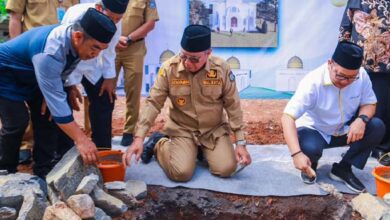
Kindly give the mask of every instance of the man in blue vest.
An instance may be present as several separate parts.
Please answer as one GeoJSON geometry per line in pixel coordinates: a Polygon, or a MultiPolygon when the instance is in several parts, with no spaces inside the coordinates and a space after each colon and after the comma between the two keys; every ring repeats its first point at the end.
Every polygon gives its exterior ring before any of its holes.
{"type": "MultiPolygon", "coordinates": [[[[89,9],[80,21],[72,25],[56,25],[39,27],[29,30],[16,38],[0,45],[0,119],[3,126],[0,131],[0,170],[4,169],[11,173],[16,172],[19,146],[29,119],[25,100],[30,107],[37,104],[42,106],[40,116],[32,115],[31,119],[34,125],[47,117],[51,117],[61,130],[65,132],[74,142],[86,164],[97,162],[97,152],[95,144],[85,135],[73,119],[71,108],[67,101],[67,94],[63,88],[64,80],[74,69],[80,60],[85,60],[97,57],[101,50],[106,49],[116,30],[115,24],[105,15],[95,9],[89,9]],[[46,111],[46,103],[50,113],[46,111]]],[[[43,177],[49,172],[53,165],[51,162],[54,157],[55,145],[52,149],[35,148],[33,153],[34,165],[33,170],[36,175],[43,177]]]]}

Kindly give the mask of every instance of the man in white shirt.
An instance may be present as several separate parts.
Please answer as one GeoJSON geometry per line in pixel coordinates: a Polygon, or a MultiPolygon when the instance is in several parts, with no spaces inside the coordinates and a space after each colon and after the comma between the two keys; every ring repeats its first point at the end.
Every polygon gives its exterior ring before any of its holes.
{"type": "Polygon", "coordinates": [[[89,109],[89,115],[91,124],[92,138],[97,147],[111,147],[111,134],[112,113],[114,108],[116,76],[115,65],[115,58],[116,56],[115,47],[121,35],[121,19],[127,7],[128,0],[104,0],[94,3],[87,3],[75,5],[68,9],[62,21],[63,24],[70,24],[80,20],[83,14],[90,8],[94,8],[100,11],[109,17],[117,25],[117,30],[107,49],[102,52],[99,56],[93,59],[85,61],[81,61],[77,67],[67,79],[65,85],[69,87],[71,102],[75,109],[79,109],[76,99],[77,97],[81,102],[81,96],[75,85],[81,83],[87,94],[90,102],[89,109]]]}
{"type": "Polygon", "coordinates": [[[319,160],[322,155],[323,149],[333,147],[349,145],[350,147],[339,163],[334,163],[330,175],[333,180],[342,181],[352,190],[356,192],[365,192],[365,187],[354,175],[351,168],[352,165],[359,169],[363,169],[373,148],[380,143],[384,135],[384,123],[379,119],[374,117],[377,101],[369,78],[364,69],[360,68],[363,56],[363,50],[358,45],[345,41],[338,44],[332,58],[326,63],[304,77],[294,95],[285,108],[282,121],[284,136],[292,156],[295,167],[301,171],[301,177],[304,183],[311,184],[315,183],[315,171],[319,160]]]}

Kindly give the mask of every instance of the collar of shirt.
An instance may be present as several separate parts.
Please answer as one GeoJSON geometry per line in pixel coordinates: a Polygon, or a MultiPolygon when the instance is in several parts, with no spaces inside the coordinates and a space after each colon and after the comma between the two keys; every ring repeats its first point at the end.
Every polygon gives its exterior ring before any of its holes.
{"type": "Polygon", "coordinates": [[[331,80],[330,76],[329,67],[327,63],[324,69],[323,76],[323,85],[326,86],[330,86],[334,85],[332,81],[331,80]]]}
{"type": "Polygon", "coordinates": [[[66,29],[66,41],[70,43],[69,44],[70,50],[73,56],[73,57],[78,58],[78,55],[75,49],[72,44],[72,37],[71,35],[72,31],[72,27],[70,24],[66,29]]]}

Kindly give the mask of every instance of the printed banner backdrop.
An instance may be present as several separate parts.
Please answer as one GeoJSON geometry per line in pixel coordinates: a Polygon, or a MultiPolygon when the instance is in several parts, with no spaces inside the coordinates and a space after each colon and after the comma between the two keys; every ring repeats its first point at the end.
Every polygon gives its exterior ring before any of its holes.
{"type": "Polygon", "coordinates": [[[191,1],[201,1],[216,5],[222,3],[233,5],[244,8],[251,2],[257,2],[257,4],[277,4],[277,22],[275,44],[271,47],[237,47],[233,45],[229,47],[213,47],[213,53],[225,59],[229,62],[233,72],[236,76],[238,90],[242,98],[258,99],[277,98],[290,98],[292,93],[296,88],[299,82],[305,74],[323,64],[332,54],[338,40],[338,30],[347,0],[281,0],[275,1],[267,0],[167,0],[155,0],[160,17],[155,28],[147,37],[147,45],[148,51],[145,61],[144,82],[142,94],[147,95],[153,83],[161,63],[180,51],[180,40],[184,29],[190,22],[190,7],[191,1]]]}

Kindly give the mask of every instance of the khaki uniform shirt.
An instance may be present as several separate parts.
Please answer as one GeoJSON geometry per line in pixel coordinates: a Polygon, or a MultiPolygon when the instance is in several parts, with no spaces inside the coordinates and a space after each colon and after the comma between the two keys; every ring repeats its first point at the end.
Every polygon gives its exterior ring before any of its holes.
{"type": "MultiPolygon", "coordinates": [[[[155,0],[130,0],[125,13],[122,19],[122,36],[127,36],[137,29],[145,23],[149,21],[158,21],[159,18],[156,6],[155,0]]],[[[122,53],[136,52],[144,49],[146,54],[145,41],[143,40],[134,42],[125,50],[118,51],[119,54],[122,53]]]]}
{"type": "Polygon", "coordinates": [[[34,27],[38,27],[39,26],[55,24],[59,23],[57,16],[57,8],[61,7],[66,9],[75,4],[79,3],[79,0],[8,0],[7,2],[6,9],[22,15],[22,31],[24,32],[34,27]]]}
{"type": "Polygon", "coordinates": [[[225,111],[229,117],[229,121],[230,127],[235,134],[237,140],[244,140],[243,125],[243,114],[240,105],[240,100],[233,73],[231,71],[229,66],[225,61],[218,57],[210,56],[204,68],[195,74],[186,71],[185,68],[178,55],[176,55],[164,63],[159,71],[158,77],[152,89],[140,116],[136,129],[135,136],[144,137],[162,108],[167,97],[169,97],[171,102],[169,110],[169,117],[164,128],[164,133],[170,136],[177,136],[194,138],[197,144],[201,144],[208,148],[213,148],[218,137],[228,133],[229,129],[226,116],[225,111]]]}

